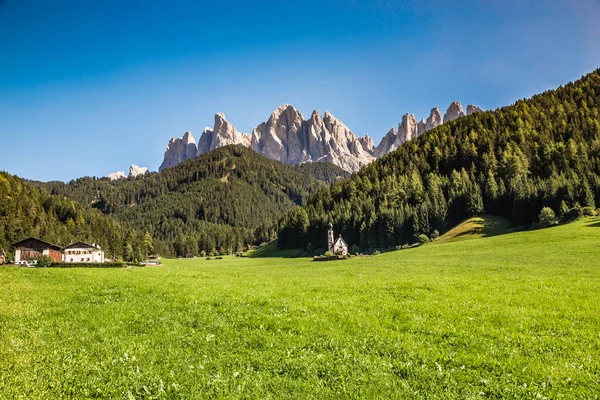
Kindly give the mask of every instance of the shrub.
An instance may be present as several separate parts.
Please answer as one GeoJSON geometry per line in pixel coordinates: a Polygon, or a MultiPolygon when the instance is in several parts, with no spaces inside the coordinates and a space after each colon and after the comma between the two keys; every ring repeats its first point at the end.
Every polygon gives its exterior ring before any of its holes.
{"type": "Polygon", "coordinates": [[[332,257],[333,255],[334,254],[330,251],[326,251],[324,254],[325,257],[332,257]]]}
{"type": "Polygon", "coordinates": [[[419,234],[416,239],[417,239],[417,242],[421,244],[424,244],[430,241],[430,239],[426,236],[428,235],[423,234],[419,234]]]}
{"type": "Polygon", "coordinates": [[[596,216],[597,214],[593,207],[587,206],[585,207],[583,207],[582,212],[583,216],[596,216]]]}
{"type": "Polygon", "coordinates": [[[224,258],[221,256],[219,256],[214,259],[218,260],[222,260],[224,258]]]}
{"type": "Polygon", "coordinates": [[[539,215],[539,222],[541,227],[547,227],[555,225],[558,223],[556,216],[553,210],[549,207],[544,207],[541,211],[539,215]]]}
{"type": "Polygon", "coordinates": [[[53,261],[49,256],[43,255],[39,257],[37,261],[37,267],[42,268],[50,267],[52,265],[53,261]]]}
{"type": "Polygon", "coordinates": [[[325,250],[321,248],[320,248],[316,250],[315,250],[313,254],[315,256],[319,256],[324,254],[325,250]]]}
{"type": "Polygon", "coordinates": [[[439,232],[438,230],[434,230],[432,234],[431,235],[431,239],[434,240],[438,238],[439,236],[439,232]]]}
{"type": "Polygon", "coordinates": [[[212,260],[212,258],[211,257],[207,257],[206,260],[212,260]]]}
{"type": "Polygon", "coordinates": [[[378,250],[375,250],[373,253],[373,255],[378,255],[382,253],[378,250]]]}
{"type": "Polygon", "coordinates": [[[583,210],[581,206],[577,201],[574,206],[561,216],[561,222],[571,222],[576,220],[582,217],[583,215],[583,210]]]}
{"type": "Polygon", "coordinates": [[[203,258],[205,258],[207,255],[206,251],[204,250],[203,249],[200,253],[200,256],[203,258]]]}

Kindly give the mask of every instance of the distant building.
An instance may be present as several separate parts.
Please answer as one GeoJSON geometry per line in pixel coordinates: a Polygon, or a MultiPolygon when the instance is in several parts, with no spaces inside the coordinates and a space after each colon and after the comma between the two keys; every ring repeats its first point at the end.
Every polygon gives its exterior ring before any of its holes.
{"type": "Polygon", "coordinates": [[[162,265],[161,262],[161,257],[159,256],[152,256],[154,257],[150,257],[146,260],[140,263],[143,265],[152,266],[162,265]]]}
{"type": "Polygon", "coordinates": [[[63,262],[63,253],[61,247],[36,238],[31,237],[11,245],[16,249],[15,254],[15,264],[20,265],[30,265],[36,263],[41,256],[48,256],[55,262],[63,262]]]}
{"type": "Polygon", "coordinates": [[[76,242],[64,248],[64,260],[68,263],[105,263],[105,253],[98,244],[89,244],[82,242],[76,242]]]}
{"type": "Polygon", "coordinates": [[[339,255],[348,256],[348,244],[342,239],[341,233],[337,239],[334,238],[333,226],[330,222],[328,232],[328,251],[335,255],[339,255]]]}
{"type": "Polygon", "coordinates": [[[0,265],[2,265],[6,263],[6,253],[3,248],[2,251],[0,253],[0,265]]]}

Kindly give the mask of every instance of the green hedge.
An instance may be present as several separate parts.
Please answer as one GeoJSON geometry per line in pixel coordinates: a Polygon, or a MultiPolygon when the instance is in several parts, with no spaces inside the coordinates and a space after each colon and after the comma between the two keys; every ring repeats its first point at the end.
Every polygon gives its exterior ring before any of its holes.
{"type": "Polygon", "coordinates": [[[47,267],[52,268],[124,268],[126,263],[121,262],[117,262],[95,263],[63,263],[65,262],[58,263],[54,262],[47,267]]]}

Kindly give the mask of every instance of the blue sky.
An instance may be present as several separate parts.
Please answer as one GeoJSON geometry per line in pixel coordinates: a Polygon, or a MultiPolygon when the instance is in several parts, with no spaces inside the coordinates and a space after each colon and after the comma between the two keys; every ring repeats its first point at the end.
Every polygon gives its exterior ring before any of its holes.
{"type": "Polygon", "coordinates": [[[0,0],[0,170],[35,180],[68,180],[82,176],[103,176],[134,163],[157,171],[169,138],[180,137],[189,129],[198,140],[203,127],[213,125],[214,113],[223,112],[240,131],[249,132],[278,106],[286,103],[294,104],[307,117],[313,109],[330,111],[358,135],[370,134],[376,142],[408,112],[425,118],[433,105],[445,110],[453,99],[490,110],[576,79],[600,66],[600,0],[563,0],[397,1],[387,0],[221,1],[43,0],[0,0]]]}

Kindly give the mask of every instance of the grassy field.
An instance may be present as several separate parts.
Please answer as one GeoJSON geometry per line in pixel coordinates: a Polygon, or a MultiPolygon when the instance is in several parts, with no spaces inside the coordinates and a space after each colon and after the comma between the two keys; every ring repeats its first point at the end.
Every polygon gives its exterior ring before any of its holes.
{"type": "Polygon", "coordinates": [[[306,259],[226,258],[222,260],[171,260],[163,267],[124,269],[46,269],[0,268],[0,398],[73,398],[331,398],[389,398],[425,399],[440,398],[591,399],[600,397],[600,219],[594,218],[555,228],[446,243],[430,243],[419,248],[344,261],[314,263],[306,259]]]}

